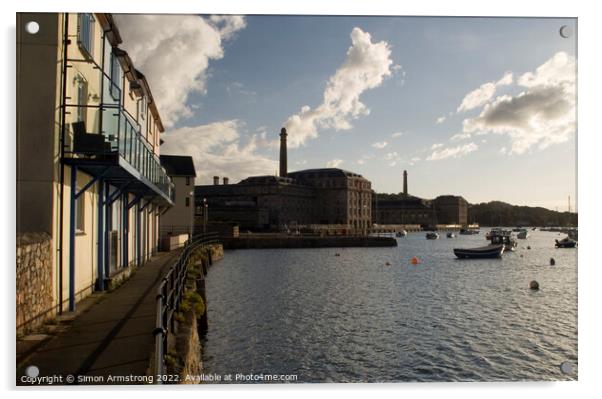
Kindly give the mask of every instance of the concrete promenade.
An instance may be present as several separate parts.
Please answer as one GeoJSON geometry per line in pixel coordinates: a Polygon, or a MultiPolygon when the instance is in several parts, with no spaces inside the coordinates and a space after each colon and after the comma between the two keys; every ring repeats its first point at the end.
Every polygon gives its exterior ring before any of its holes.
{"type": "MultiPolygon", "coordinates": [[[[99,295],[86,310],[76,316],[67,327],[45,342],[28,355],[22,355],[17,368],[17,385],[31,385],[20,381],[27,367],[34,364],[39,370],[39,377],[57,375],[62,375],[64,380],[68,375],[79,376],[104,376],[106,382],[107,375],[118,376],[146,376],[154,341],[152,333],[155,325],[155,304],[156,288],[164,275],[180,253],[181,249],[166,253],[159,253],[138,270],[122,285],[113,291],[99,295]]],[[[99,379],[94,383],[103,383],[99,379]]],[[[137,383],[131,381],[123,383],[137,383]]]]}

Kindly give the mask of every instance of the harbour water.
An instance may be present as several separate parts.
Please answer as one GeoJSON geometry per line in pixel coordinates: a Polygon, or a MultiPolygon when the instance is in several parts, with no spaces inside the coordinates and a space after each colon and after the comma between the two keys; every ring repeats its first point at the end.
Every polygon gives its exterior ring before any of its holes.
{"type": "Polygon", "coordinates": [[[572,380],[577,378],[577,249],[554,249],[554,239],[564,236],[551,232],[531,231],[528,240],[520,240],[516,252],[503,254],[502,259],[457,260],[451,248],[486,245],[483,229],[480,234],[449,239],[442,234],[440,240],[426,240],[423,233],[411,233],[394,248],[369,248],[277,249],[227,251],[224,259],[209,270],[207,284],[209,331],[204,339],[203,360],[206,373],[227,374],[288,374],[297,376],[297,382],[486,381],[547,380],[572,380]],[[573,365],[573,373],[563,374],[559,365],[566,361],[573,365]],[[530,280],[539,281],[540,291],[529,290],[530,280]],[[409,262],[414,255],[420,260],[417,266],[409,262]],[[555,266],[550,266],[550,257],[555,259],[555,266]]]}

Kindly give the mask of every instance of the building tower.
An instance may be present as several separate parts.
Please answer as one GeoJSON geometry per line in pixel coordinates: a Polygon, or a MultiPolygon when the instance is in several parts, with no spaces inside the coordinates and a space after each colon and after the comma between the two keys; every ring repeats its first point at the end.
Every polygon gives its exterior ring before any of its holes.
{"type": "Polygon", "coordinates": [[[280,134],[280,177],[287,177],[287,133],[285,128],[282,128],[280,134]]]}
{"type": "Polygon", "coordinates": [[[408,195],[407,184],[407,172],[408,171],[404,170],[403,175],[403,195],[406,196],[408,195]]]}

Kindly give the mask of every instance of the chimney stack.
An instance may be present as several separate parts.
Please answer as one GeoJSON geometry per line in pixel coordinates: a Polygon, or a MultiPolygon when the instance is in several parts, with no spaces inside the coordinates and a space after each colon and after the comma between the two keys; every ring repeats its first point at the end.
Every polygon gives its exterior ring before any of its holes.
{"type": "Polygon", "coordinates": [[[228,185],[229,183],[229,178],[227,177],[223,177],[223,185],[228,185]]]}
{"type": "Polygon", "coordinates": [[[215,185],[219,185],[219,176],[214,176],[213,179],[213,184],[215,185]]]}
{"type": "Polygon", "coordinates": [[[280,177],[287,177],[287,131],[283,126],[280,133],[280,177]]]}
{"type": "Polygon", "coordinates": [[[403,175],[403,195],[406,196],[408,195],[407,182],[407,172],[408,171],[404,170],[403,175]]]}

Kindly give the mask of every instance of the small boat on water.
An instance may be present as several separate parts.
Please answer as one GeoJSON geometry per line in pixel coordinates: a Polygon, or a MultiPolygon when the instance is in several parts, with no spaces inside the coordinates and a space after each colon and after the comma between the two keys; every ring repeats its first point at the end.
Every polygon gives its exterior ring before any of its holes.
{"type": "Polygon", "coordinates": [[[454,238],[457,236],[452,232],[448,232],[447,234],[447,238],[454,238]]]}
{"type": "Polygon", "coordinates": [[[499,229],[495,229],[490,232],[489,239],[493,245],[504,244],[505,248],[505,251],[514,251],[518,245],[517,241],[512,237],[512,233],[508,230],[499,229]]]}
{"type": "Polygon", "coordinates": [[[470,235],[479,234],[479,232],[478,230],[470,229],[461,229],[459,234],[464,235],[470,235]]]}
{"type": "Polygon", "coordinates": [[[555,246],[558,248],[573,248],[577,246],[577,241],[572,239],[568,236],[561,240],[555,240],[556,242],[555,246]]]}
{"type": "Polygon", "coordinates": [[[527,239],[529,235],[527,229],[523,229],[518,232],[517,237],[519,239],[527,239]]]}
{"type": "Polygon", "coordinates": [[[487,232],[485,237],[487,240],[491,240],[492,238],[493,237],[502,233],[504,231],[501,229],[497,228],[493,228],[493,229],[488,232],[487,232]]]}
{"type": "Polygon", "coordinates": [[[454,253],[458,258],[463,259],[474,259],[493,258],[497,258],[501,257],[505,249],[505,244],[492,244],[486,246],[475,248],[454,248],[454,253]]]}
{"type": "Polygon", "coordinates": [[[398,232],[396,232],[396,237],[405,237],[407,236],[407,232],[406,230],[402,230],[398,232]]]}
{"type": "Polygon", "coordinates": [[[426,235],[426,239],[439,239],[439,234],[435,232],[427,232],[426,235]]]}

